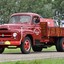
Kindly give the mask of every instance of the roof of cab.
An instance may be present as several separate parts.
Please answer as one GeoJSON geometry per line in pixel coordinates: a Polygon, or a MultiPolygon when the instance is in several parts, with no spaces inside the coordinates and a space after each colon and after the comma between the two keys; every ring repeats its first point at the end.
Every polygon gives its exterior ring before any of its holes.
{"type": "Polygon", "coordinates": [[[33,16],[36,15],[40,17],[41,16],[35,13],[30,13],[26,12],[28,13],[15,13],[10,16],[20,15],[24,15],[22,14],[27,15],[33,16]]]}

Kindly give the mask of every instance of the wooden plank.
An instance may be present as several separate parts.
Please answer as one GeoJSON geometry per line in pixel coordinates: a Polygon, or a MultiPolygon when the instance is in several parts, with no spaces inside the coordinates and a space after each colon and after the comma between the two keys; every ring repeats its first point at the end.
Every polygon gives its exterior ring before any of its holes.
{"type": "Polygon", "coordinates": [[[40,22],[40,24],[42,36],[47,36],[47,22],[40,22]]]}

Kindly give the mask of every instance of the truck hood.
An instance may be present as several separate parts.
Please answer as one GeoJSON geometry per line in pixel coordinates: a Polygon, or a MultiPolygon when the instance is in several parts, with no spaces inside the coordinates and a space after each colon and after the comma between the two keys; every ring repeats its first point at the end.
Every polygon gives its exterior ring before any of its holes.
{"type": "Polygon", "coordinates": [[[7,30],[8,28],[8,30],[13,29],[11,30],[16,29],[21,29],[21,26],[23,25],[19,24],[2,24],[4,25],[0,25],[0,29],[5,30],[3,29],[7,30]]]}

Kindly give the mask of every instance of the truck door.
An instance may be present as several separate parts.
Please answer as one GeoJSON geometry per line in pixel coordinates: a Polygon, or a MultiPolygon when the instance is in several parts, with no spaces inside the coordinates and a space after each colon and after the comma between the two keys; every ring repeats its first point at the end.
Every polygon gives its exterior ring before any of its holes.
{"type": "Polygon", "coordinates": [[[34,26],[33,33],[34,31],[34,37],[35,41],[39,41],[41,39],[41,35],[40,26],[40,18],[38,16],[34,16],[32,21],[34,26]]]}

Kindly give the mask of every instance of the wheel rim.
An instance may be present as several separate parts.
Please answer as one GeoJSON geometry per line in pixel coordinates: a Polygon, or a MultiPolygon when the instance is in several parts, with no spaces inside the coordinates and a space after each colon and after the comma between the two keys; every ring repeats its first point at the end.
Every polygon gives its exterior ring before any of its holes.
{"type": "Polygon", "coordinates": [[[26,40],[24,45],[24,49],[27,51],[31,50],[30,49],[30,41],[28,40],[26,40]]]}
{"type": "Polygon", "coordinates": [[[63,50],[64,48],[64,41],[62,44],[63,50]]]}

